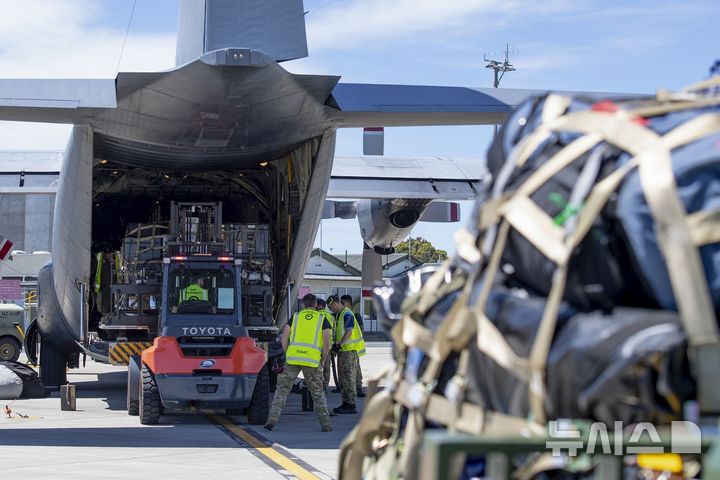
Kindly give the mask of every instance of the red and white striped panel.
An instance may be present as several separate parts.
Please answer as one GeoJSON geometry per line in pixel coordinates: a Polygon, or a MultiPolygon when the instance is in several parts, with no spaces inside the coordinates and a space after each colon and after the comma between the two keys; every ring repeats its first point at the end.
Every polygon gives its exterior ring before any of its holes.
{"type": "Polygon", "coordinates": [[[384,155],[384,127],[365,127],[363,134],[363,155],[384,155]]]}
{"type": "Polygon", "coordinates": [[[460,211],[459,204],[455,202],[431,202],[428,206],[420,218],[420,222],[456,222],[460,221],[460,211]]]}
{"type": "Polygon", "coordinates": [[[0,260],[4,260],[10,252],[12,248],[13,244],[14,243],[4,237],[0,236],[0,260]]]}

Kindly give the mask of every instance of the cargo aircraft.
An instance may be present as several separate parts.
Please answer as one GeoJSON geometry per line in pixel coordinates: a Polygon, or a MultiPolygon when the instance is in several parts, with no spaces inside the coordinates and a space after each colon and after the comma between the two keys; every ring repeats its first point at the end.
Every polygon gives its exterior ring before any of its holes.
{"type": "MultiPolygon", "coordinates": [[[[342,83],[339,76],[291,74],[280,63],[308,56],[302,0],[180,0],[175,69],[154,73],[119,73],[115,79],[0,79],[0,120],[73,124],[60,173],[52,235],[52,261],[38,274],[39,306],[37,325],[41,338],[40,365],[43,382],[51,386],[63,383],[66,367],[78,365],[78,355],[86,348],[93,276],[90,265],[95,254],[108,248],[117,249],[128,223],[149,221],[168,200],[223,202],[223,217],[229,221],[269,225],[273,275],[272,324],[282,326],[288,314],[289,298],[296,298],[321,217],[358,216],[370,265],[373,252],[388,252],[421,217],[443,219],[448,206],[431,207],[431,201],[474,198],[481,179],[465,175],[454,163],[436,159],[426,161],[380,157],[378,146],[365,148],[367,155],[344,159],[330,196],[369,199],[358,202],[325,202],[330,184],[337,130],[343,128],[399,126],[487,125],[500,123],[511,109],[536,91],[522,90],[342,83]]],[[[367,131],[369,145],[376,130],[367,131]]]]}

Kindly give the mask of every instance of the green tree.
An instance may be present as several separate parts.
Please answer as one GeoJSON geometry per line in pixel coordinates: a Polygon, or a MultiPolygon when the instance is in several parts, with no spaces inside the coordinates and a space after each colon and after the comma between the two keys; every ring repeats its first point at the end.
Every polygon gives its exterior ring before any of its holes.
{"type": "Polygon", "coordinates": [[[395,247],[396,253],[410,253],[411,255],[424,263],[435,263],[445,260],[448,256],[446,250],[437,249],[428,241],[421,237],[415,237],[400,243],[395,247]]]}

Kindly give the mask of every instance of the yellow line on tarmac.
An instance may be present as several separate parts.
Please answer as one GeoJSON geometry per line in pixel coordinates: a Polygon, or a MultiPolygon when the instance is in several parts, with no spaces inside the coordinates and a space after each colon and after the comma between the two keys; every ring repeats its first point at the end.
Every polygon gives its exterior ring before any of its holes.
{"type": "Polygon", "coordinates": [[[301,480],[320,480],[320,478],[299,465],[263,442],[244,429],[236,425],[226,418],[214,413],[205,413],[205,416],[209,418],[216,423],[221,425],[246,442],[260,453],[292,474],[301,480]]]}

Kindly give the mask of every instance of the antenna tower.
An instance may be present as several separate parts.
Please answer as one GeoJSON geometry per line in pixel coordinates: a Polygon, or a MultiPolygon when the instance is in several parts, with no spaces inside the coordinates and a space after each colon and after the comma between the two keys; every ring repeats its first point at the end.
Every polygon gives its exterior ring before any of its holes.
{"type": "Polygon", "coordinates": [[[509,62],[509,44],[506,44],[506,49],[504,53],[504,61],[500,61],[490,58],[486,54],[484,57],[484,61],[488,62],[486,68],[492,69],[494,72],[494,80],[493,84],[494,88],[498,88],[501,80],[505,73],[511,71],[516,71],[515,67],[509,62]]]}
{"type": "MultiPolygon", "coordinates": [[[[499,61],[485,55],[483,60],[487,62],[486,67],[494,71],[494,80],[493,84],[494,88],[498,88],[503,77],[506,72],[515,71],[515,67],[509,62],[509,57],[510,53],[509,48],[509,44],[506,44],[506,49],[504,53],[504,61],[499,61]]],[[[498,126],[494,124],[494,136],[497,136],[498,126]]]]}

